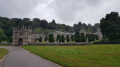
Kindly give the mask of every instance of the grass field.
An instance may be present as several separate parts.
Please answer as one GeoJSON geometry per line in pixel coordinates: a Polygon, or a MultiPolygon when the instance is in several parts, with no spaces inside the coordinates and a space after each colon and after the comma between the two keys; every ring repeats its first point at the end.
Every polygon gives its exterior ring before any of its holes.
{"type": "Polygon", "coordinates": [[[0,59],[1,59],[9,52],[7,51],[9,50],[5,49],[0,48],[0,59]]]}
{"type": "Polygon", "coordinates": [[[88,46],[23,46],[23,48],[24,48],[35,54],[44,58],[52,61],[65,67],[120,67],[120,45],[92,45],[88,46]]]}

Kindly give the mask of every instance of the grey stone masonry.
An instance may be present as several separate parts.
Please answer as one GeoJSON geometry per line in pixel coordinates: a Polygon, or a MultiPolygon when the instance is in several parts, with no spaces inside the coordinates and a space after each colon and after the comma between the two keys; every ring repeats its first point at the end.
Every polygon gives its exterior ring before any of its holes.
{"type": "Polygon", "coordinates": [[[13,31],[13,45],[28,45],[28,43],[34,43],[35,41],[35,33],[33,29],[26,29],[20,28],[22,29],[16,28],[14,28],[13,31]]]}

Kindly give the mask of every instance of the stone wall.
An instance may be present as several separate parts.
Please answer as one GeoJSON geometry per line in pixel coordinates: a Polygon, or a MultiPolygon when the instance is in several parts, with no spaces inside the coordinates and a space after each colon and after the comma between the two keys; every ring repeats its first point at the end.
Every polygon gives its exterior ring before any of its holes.
{"type": "Polygon", "coordinates": [[[12,43],[0,43],[0,45],[12,45],[12,43]]]}
{"type": "Polygon", "coordinates": [[[90,45],[92,43],[85,43],[82,42],[78,43],[29,43],[29,45],[45,45],[48,46],[46,45],[51,46],[69,46],[82,45],[90,45]]]}

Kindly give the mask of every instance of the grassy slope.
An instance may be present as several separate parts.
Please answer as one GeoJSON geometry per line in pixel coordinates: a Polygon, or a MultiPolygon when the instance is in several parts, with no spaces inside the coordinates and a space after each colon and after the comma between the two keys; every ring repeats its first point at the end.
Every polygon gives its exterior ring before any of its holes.
{"type": "Polygon", "coordinates": [[[24,46],[22,47],[44,58],[55,62],[66,67],[120,67],[120,45],[93,45],[89,46],[24,46]]]}
{"type": "Polygon", "coordinates": [[[7,51],[9,50],[5,49],[0,48],[0,59],[1,59],[9,52],[7,51]]]}
{"type": "Polygon", "coordinates": [[[55,30],[45,29],[41,28],[37,28],[35,31],[37,32],[35,33],[42,33],[47,34],[51,32],[55,32],[55,30]]]}

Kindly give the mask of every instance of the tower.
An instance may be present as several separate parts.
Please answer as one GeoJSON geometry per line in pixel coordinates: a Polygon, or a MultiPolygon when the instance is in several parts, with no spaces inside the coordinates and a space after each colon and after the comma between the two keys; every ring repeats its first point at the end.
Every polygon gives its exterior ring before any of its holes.
{"type": "Polygon", "coordinates": [[[35,41],[35,33],[33,29],[19,28],[14,28],[13,31],[13,45],[29,45],[29,43],[34,43],[35,41]]]}

